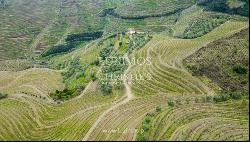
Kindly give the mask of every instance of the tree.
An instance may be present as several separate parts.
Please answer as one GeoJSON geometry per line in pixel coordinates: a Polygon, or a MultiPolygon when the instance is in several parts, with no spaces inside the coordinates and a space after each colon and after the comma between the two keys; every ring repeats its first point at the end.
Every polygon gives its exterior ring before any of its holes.
{"type": "Polygon", "coordinates": [[[0,0],[0,8],[5,8],[7,4],[7,0],[0,0]]]}
{"type": "Polygon", "coordinates": [[[112,89],[113,89],[112,85],[107,81],[101,81],[100,83],[100,87],[101,91],[105,93],[105,94],[109,94],[112,93],[112,89]]]}

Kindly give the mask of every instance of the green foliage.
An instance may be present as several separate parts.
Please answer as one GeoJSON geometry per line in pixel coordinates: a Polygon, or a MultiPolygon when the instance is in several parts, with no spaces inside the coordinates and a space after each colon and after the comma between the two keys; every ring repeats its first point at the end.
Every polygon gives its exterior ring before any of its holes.
{"type": "Polygon", "coordinates": [[[169,107],[174,107],[175,106],[175,102],[171,99],[170,100],[169,99],[167,103],[169,107]]]}
{"type": "Polygon", "coordinates": [[[74,34],[68,35],[66,39],[65,38],[66,43],[64,44],[58,45],[51,47],[43,52],[42,55],[42,57],[47,57],[45,56],[53,55],[61,53],[68,52],[75,48],[80,44],[83,42],[96,39],[101,37],[103,33],[104,32],[87,32],[89,33],[74,34]]]}
{"type": "Polygon", "coordinates": [[[9,94],[0,93],[0,100],[6,98],[8,95],[9,94]]]}
{"type": "Polygon", "coordinates": [[[224,93],[221,93],[213,97],[214,102],[222,102],[227,101],[231,98],[230,97],[228,94],[224,93]]]}
{"type": "Polygon", "coordinates": [[[202,76],[203,74],[203,69],[201,68],[197,65],[193,64],[189,64],[188,66],[187,64],[187,68],[192,71],[192,75],[195,76],[202,76]]]}
{"type": "Polygon", "coordinates": [[[74,34],[68,35],[66,39],[64,40],[67,42],[71,42],[86,41],[92,40],[102,37],[103,33],[102,31],[97,31],[99,32],[90,32],[78,34],[74,34]]]}
{"type": "Polygon", "coordinates": [[[216,41],[210,43],[206,46],[200,49],[192,55],[185,59],[183,63],[194,76],[199,76],[204,82],[204,76],[210,81],[206,83],[211,87],[215,85],[226,91],[240,90],[243,92],[248,92],[249,88],[248,85],[249,79],[248,75],[249,69],[248,65],[249,61],[249,54],[248,56],[249,48],[249,29],[247,28],[229,37],[220,39],[216,41]]]}
{"type": "Polygon", "coordinates": [[[183,36],[181,36],[181,38],[190,39],[200,37],[208,33],[214,29],[215,28],[219,26],[229,20],[229,18],[228,16],[220,15],[206,15],[201,18],[197,19],[191,23],[190,23],[188,28],[185,29],[183,36]]]}
{"type": "Polygon", "coordinates": [[[184,9],[177,9],[173,11],[169,12],[166,12],[154,14],[140,15],[122,15],[117,13],[112,9],[109,10],[105,12],[107,13],[104,13],[100,16],[110,15],[115,16],[113,17],[129,20],[139,20],[148,18],[157,17],[169,16],[174,14],[177,13],[181,12],[184,9]]]}
{"type": "Polygon", "coordinates": [[[132,36],[132,39],[129,39],[129,44],[128,42],[126,49],[128,50],[126,51],[130,53],[137,49],[139,49],[143,47],[144,47],[144,45],[152,38],[147,34],[143,33],[141,34],[136,34],[132,36]]]}
{"type": "Polygon", "coordinates": [[[246,96],[244,94],[239,91],[236,91],[229,93],[230,98],[234,100],[239,100],[240,99],[244,96],[246,96]]]}
{"type": "Polygon", "coordinates": [[[148,115],[144,120],[145,125],[146,124],[149,124],[151,121],[150,117],[148,115]]]}
{"type": "Polygon", "coordinates": [[[42,55],[42,57],[46,57],[47,56],[56,54],[70,51],[71,50],[76,47],[75,46],[73,43],[66,43],[68,44],[64,44],[51,47],[43,52],[42,55]]]}
{"type": "Polygon", "coordinates": [[[236,14],[244,16],[249,16],[249,0],[239,0],[238,3],[244,3],[244,4],[238,7],[230,7],[229,2],[229,0],[198,0],[198,5],[204,6],[206,9],[207,10],[216,11],[232,14],[236,14]]]}
{"type": "Polygon", "coordinates": [[[112,56],[112,60],[113,59],[116,61],[112,61],[106,60],[104,65],[102,69],[102,72],[105,74],[111,74],[111,73],[115,74],[119,75],[117,74],[122,74],[125,69],[125,65],[124,60],[121,54],[116,54],[112,56]]]}
{"type": "Polygon", "coordinates": [[[156,112],[161,112],[161,107],[159,106],[156,107],[156,112]]]}
{"type": "Polygon", "coordinates": [[[101,60],[97,59],[95,60],[90,64],[93,65],[99,66],[100,62],[100,61],[101,60]]]}
{"type": "Polygon", "coordinates": [[[117,18],[129,20],[137,20],[155,17],[159,17],[166,16],[176,13],[180,12],[182,10],[187,8],[194,4],[195,4],[195,0],[186,0],[181,3],[179,1],[173,0],[162,0],[158,1],[152,0],[114,0],[105,0],[106,7],[107,7],[101,14],[101,16],[111,15],[117,18]]]}
{"type": "Polygon", "coordinates": [[[55,100],[65,101],[66,100],[70,100],[68,99],[72,98],[80,93],[81,90],[76,89],[78,88],[71,89],[67,89],[67,88],[62,91],[58,91],[57,89],[54,93],[50,93],[50,97],[51,97],[55,100]]]}
{"type": "Polygon", "coordinates": [[[89,72],[89,70],[91,66],[90,64],[80,64],[80,60],[79,58],[75,58],[73,59],[63,63],[59,64],[58,69],[59,69],[63,70],[62,74],[64,81],[65,85],[66,83],[67,88],[71,89],[74,88],[78,88],[79,84],[85,85],[91,80],[89,79],[94,79],[91,77],[91,73],[93,72],[89,72]]]}
{"type": "Polygon", "coordinates": [[[98,80],[97,79],[96,74],[92,72],[91,71],[91,75],[92,81],[98,80]]]}
{"type": "Polygon", "coordinates": [[[113,15],[114,13],[114,9],[116,8],[108,8],[103,10],[102,10],[100,14],[99,15],[100,17],[104,17],[109,15],[113,15]]]}
{"type": "Polygon", "coordinates": [[[79,92],[83,91],[85,88],[85,86],[81,84],[77,84],[76,87],[76,88],[78,91],[79,92]]]}
{"type": "Polygon", "coordinates": [[[235,65],[233,67],[233,71],[238,74],[242,75],[243,74],[247,74],[247,69],[244,65],[240,64],[235,65]]]}
{"type": "Polygon", "coordinates": [[[150,138],[148,137],[150,130],[152,121],[154,117],[161,113],[161,107],[157,106],[156,108],[156,112],[151,113],[147,113],[142,122],[137,132],[137,136],[136,140],[141,141],[146,141],[150,138]]]}
{"type": "Polygon", "coordinates": [[[7,0],[0,0],[0,8],[5,8],[7,5],[7,0]]]}
{"type": "Polygon", "coordinates": [[[245,94],[240,91],[231,91],[233,92],[227,91],[222,91],[217,94],[218,95],[212,96],[207,96],[203,98],[203,102],[224,102],[230,100],[240,100],[246,96],[246,94],[245,94]]]}
{"type": "Polygon", "coordinates": [[[111,46],[107,47],[101,50],[100,55],[101,59],[104,60],[109,56],[112,51],[113,47],[114,46],[111,46]]]}
{"type": "Polygon", "coordinates": [[[117,54],[112,55],[112,58],[111,56],[104,61],[104,64],[102,68],[102,73],[101,80],[105,80],[109,88],[110,88],[109,85],[112,84],[114,88],[115,87],[116,87],[120,88],[122,83],[121,82],[121,78],[119,77],[124,71],[126,67],[126,65],[124,61],[123,55],[119,54],[115,53],[117,54]],[[111,59],[113,60],[108,60],[111,59]]]}
{"type": "MultiPolygon", "coordinates": [[[[102,60],[103,60],[102,73],[100,79],[99,85],[102,91],[106,94],[110,93],[112,92],[112,88],[116,87],[118,88],[122,87],[122,81],[120,76],[124,71],[126,67],[126,64],[123,57],[123,53],[116,52],[112,54],[114,45],[112,42],[109,46],[102,49],[99,55],[102,60]]],[[[146,43],[150,39],[147,34],[136,34],[131,40],[128,48],[124,41],[121,43],[123,43],[122,46],[126,46],[126,48],[129,53],[129,51],[131,52],[136,49],[139,48],[143,47],[146,43]]],[[[125,39],[128,40],[128,37],[124,36],[125,39]]]]}
{"type": "Polygon", "coordinates": [[[112,89],[113,89],[112,85],[106,80],[101,80],[99,83],[100,88],[103,93],[108,94],[112,93],[112,89]]]}

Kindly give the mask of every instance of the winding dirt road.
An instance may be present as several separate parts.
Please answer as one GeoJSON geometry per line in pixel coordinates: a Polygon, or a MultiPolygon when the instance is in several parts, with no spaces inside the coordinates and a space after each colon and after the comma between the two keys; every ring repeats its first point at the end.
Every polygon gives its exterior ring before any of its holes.
{"type": "MultiPolygon", "coordinates": [[[[133,97],[130,85],[129,85],[127,80],[125,79],[123,79],[123,83],[125,87],[125,93],[126,99],[125,99],[122,101],[112,106],[101,114],[91,127],[85,136],[82,140],[82,141],[86,141],[88,140],[95,129],[101,121],[102,120],[104,119],[109,112],[126,103],[133,99],[133,97]]],[[[127,69],[124,73],[124,74],[128,74],[129,73],[132,66],[130,63],[128,67],[127,69]]],[[[125,58],[128,62],[129,64],[129,58],[127,54],[125,54],[125,58]]]]}

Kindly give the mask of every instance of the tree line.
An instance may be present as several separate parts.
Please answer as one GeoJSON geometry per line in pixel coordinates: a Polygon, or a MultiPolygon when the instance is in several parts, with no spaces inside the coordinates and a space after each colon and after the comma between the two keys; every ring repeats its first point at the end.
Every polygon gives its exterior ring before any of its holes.
{"type": "Polygon", "coordinates": [[[225,13],[234,14],[245,16],[249,16],[249,0],[240,0],[238,1],[244,3],[244,5],[234,8],[231,8],[228,4],[228,0],[198,0],[197,4],[205,7],[206,10],[217,11],[225,13]]]}
{"type": "Polygon", "coordinates": [[[116,12],[115,11],[116,8],[107,8],[109,9],[105,9],[98,15],[101,17],[103,17],[109,15],[113,16],[117,18],[129,20],[136,20],[149,18],[156,17],[160,17],[172,15],[176,13],[182,12],[181,11],[185,8],[180,8],[170,12],[166,12],[154,14],[140,15],[130,15],[124,16],[126,15],[121,15],[116,12]]]}
{"type": "Polygon", "coordinates": [[[103,33],[102,31],[99,31],[95,32],[91,32],[76,34],[72,34],[67,36],[65,40],[66,42],[65,44],[57,45],[50,48],[46,50],[42,53],[42,57],[44,57],[57,54],[66,52],[70,51],[75,48],[76,48],[79,43],[83,42],[97,39],[101,37],[102,37],[103,33]]]}

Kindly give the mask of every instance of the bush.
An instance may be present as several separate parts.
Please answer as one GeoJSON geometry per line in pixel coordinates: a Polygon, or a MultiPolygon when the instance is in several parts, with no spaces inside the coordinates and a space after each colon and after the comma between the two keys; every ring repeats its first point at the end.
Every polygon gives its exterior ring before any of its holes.
{"type": "Polygon", "coordinates": [[[112,51],[113,47],[111,46],[109,47],[107,47],[101,50],[100,55],[100,56],[102,59],[103,60],[104,60],[109,56],[112,51]]]}
{"type": "Polygon", "coordinates": [[[149,126],[148,125],[144,125],[142,129],[144,130],[144,132],[150,131],[149,130],[149,126]]]}
{"type": "Polygon", "coordinates": [[[233,69],[234,72],[241,75],[246,74],[247,74],[247,69],[244,65],[238,64],[234,66],[233,69]]]}
{"type": "Polygon", "coordinates": [[[96,74],[92,72],[91,75],[92,81],[98,80],[97,79],[96,74]]]}
{"type": "Polygon", "coordinates": [[[156,112],[161,112],[161,107],[157,106],[156,108],[156,112]]]}
{"type": "Polygon", "coordinates": [[[0,0],[0,8],[5,8],[7,4],[7,0],[0,0]]]}
{"type": "Polygon", "coordinates": [[[222,102],[230,100],[230,96],[229,95],[225,93],[221,93],[221,94],[214,96],[213,100],[216,102],[222,102]]]}
{"type": "Polygon", "coordinates": [[[239,92],[240,91],[236,91],[234,92],[233,92],[229,94],[231,99],[235,100],[239,100],[240,99],[243,97],[243,93],[239,92]]]}
{"type": "Polygon", "coordinates": [[[7,94],[0,93],[0,99],[3,99],[7,97],[9,95],[7,94]]]}
{"type": "Polygon", "coordinates": [[[105,94],[109,94],[113,92],[112,91],[113,87],[112,86],[109,82],[105,81],[101,81],[100,83],[100,87],[101,91],[105,93],[105,94]]]}
{"type": "Polygon", "coordinates": [[[168,106],[170,107],[174,107],[175,105],[174,101],[171,99],[172,100],[168,100],[168,106]]]}
{"type": "Polygon", "coordinates": [[[94,60],[91,64],[92,65],[94,65],[99,66],[100,62],[99,59],[94,60]]]}
{"type": "Polygon", "coordinates": [[[213,100],[213,96],[207,96],[203,98],[202,97],[202,101],[205,103],[214,101],[213,100]]]}
{"type": "Polygon", "coordinates": [[[78,91],[79,92],[83,91],[85,89],[85,85],[78,84],[77,83],[76,88],[78,91]]]}
{"type": "Polygon", "coordinates": [[[56,90],[56,92],[54,93],[50,93],[50,97],[51,97],[55,100],[59,100],[64,101],[69,99],[77,95],[80,91],[76,88],[72,89],[66,89],[68,88],[64,89],[63,91],[56,90]]]}
{"type": "Polygon", "coordinates": [[[144,121],[145,124],[149,124],[151,121],[152,120],[148,117],[146,117],[144,121]]]}
{"type": "Polygon", "coordinates": [[[239,91],[231,91],[233,92],[229,91],[225,91],[227,92],[221,92],[215,96],[208,96],[204,98],[203,97],[203,102],[213,102],[211,101],[216,102],[222,102],[230,100],[239,100],[243,98],[244,95],[245,94],[239,91]]]}

